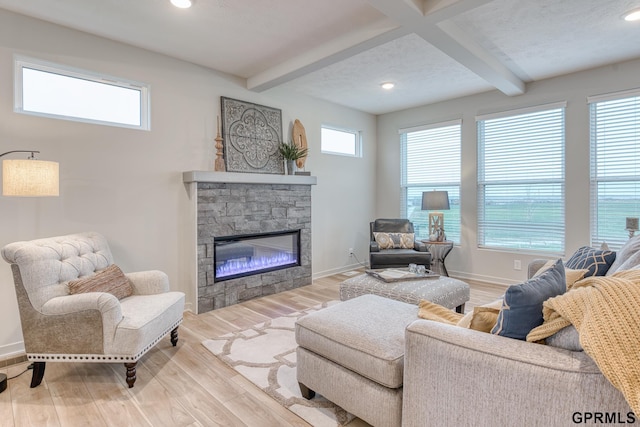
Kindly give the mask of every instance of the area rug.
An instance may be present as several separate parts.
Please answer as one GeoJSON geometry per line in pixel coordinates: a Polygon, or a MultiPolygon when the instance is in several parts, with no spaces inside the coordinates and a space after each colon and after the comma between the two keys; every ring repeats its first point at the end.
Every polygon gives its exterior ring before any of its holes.
{"type": "Polygon", "coordinates": [[[352,415],[318,394],[311,400],[304,399],[301,395],[296,378],[296,345],[294,331],[294,324],[297,319],[328,306],[339,303],[339,301],[331,301],[322,305],[257,324],[245,330],[228,334],[203,341],[203,345],[211,352],[265,392],[279,403],[312,425],[317,427],[332,426],[344,426],[354,419],[352,415]]]}

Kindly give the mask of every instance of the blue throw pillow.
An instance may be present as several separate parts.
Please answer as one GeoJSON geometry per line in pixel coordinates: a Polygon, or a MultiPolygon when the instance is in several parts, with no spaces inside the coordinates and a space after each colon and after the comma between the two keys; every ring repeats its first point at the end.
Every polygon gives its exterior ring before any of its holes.
{"type": "Polygon", "coordinates": [[[507,289],[497,321],[490,333],[518,339],[525,340],[528,333],[534,328],[542,324],[543,320],[542,310],[543,302],[550,298],[564,293],[566,289],[565,271],[562,261],[558,260],[552,267],[539,275],[519,285],[512,285],[507,289]]]}
{"type": "Polygon", "coordinates": [[[595,276],[604,276],[614,262],[616,257],[616,252],[607,250],[600,250],[586,246],[585,246],[578,249],[565,264],[567,268],[576,269],[586,269],[588,270],[584,277],[595,276]]]}

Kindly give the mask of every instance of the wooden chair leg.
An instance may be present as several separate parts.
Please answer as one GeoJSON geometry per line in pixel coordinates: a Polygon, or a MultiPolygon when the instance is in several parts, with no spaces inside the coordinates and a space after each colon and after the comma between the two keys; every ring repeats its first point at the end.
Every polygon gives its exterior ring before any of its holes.
{"type": "Polygon", "coordinates": [[[32,388],[36,387],[41,384],[45,371],[45,363],[47,362],[34,362],[32,378],[30,388],[32,388]]]}
{"type": "Polygon", "coordinates": [[[299,382],[299,386],[302,396],[303,397],[308,400],[312,399],[315,395],[315,391],[312,390],[303,384],[299,382]]]}
{"type": "Polygon", "coordinates": [[[128,385],[129,388],[132,388],[137,378],[136,374],[136,370],[137,362],[132,362],[134,363],[124,363],[124,364],[126,368],[126,381],[128,385]]]}
{"type": "Polygon", "coordinates": [[[178,327],[177,327],[171,331],[171,342],[174,347],[177,345],[178,339],[178,327]]]}

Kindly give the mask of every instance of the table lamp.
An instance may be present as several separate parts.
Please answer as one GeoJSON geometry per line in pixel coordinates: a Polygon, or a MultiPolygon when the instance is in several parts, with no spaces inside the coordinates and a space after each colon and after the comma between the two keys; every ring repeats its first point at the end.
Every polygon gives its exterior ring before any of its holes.
{"type": "Polygon", "coordinates": [[[635,232],[639,230],[639,218],[635,217],[627,217],[626,220],[626,229],[629,233],[629,238],[633,237],[635,232]]]}
{"type": "Polygon", "coordinates": [[[36,160],[33,153],[40,153],[35,150],[15,150],[0,154],[0,157],[13,153],[31,153],[31,156],[26,159],[10,160],[2,160],[2,175],[3,179],[2,194],[6,196],[36,197],[49,196],[59,196],[59,164],[56,162],[36,160]]]}
{"type": "Polygon", "coordinates": [[[437,241],[444,241],[444,214],[440,210],[449,210],[450,208],[449,200],[447,191],[440,191],[432,190],[434,191],[423,192],[422,197],[422,210],[436,211],[429,213],[429,234],[430,238],[435,234],[437,241]]]}

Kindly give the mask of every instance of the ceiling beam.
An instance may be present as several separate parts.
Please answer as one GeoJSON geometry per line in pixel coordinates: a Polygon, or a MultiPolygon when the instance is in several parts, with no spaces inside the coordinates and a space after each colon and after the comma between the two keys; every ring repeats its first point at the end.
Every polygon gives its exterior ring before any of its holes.
{"type": "Polygon", "coordinates": [[[368,0],[368,3],[381,12],[393,22],[386,20],[309,50],[305,53],[252,76],[247,79],[247,88],[252,91],[261,92],[280,85],[401,37],[414,33],[504,93],[511,96],[525,93],[525,83],[488,51],[449,19],[487,3],[492,0],[402,0],[368,0]]]}
{"type": "Polygon", "coordinates": [[[411,33],[411,31],[385,21],[337,39],[309,51],[253,76],[247,78],[247,88],[252,91],[261,92],[323,68],[373,48],[411,33]]]}
{"type": "Polygon", "coordinates": [[[525,83],[488,51],[450,20],[454,16],[477,7],[489,1],[487,0],[460,0],[453,2],[449,0],[407,0],[400,4],[395,0],[367,0],[371,5],[406,29],[414,33],[504,93],[510,96],[523,94],[525,90],[525,83]],[[419,1],[424,1],[421,14],[419,5],[419,1]]]}

